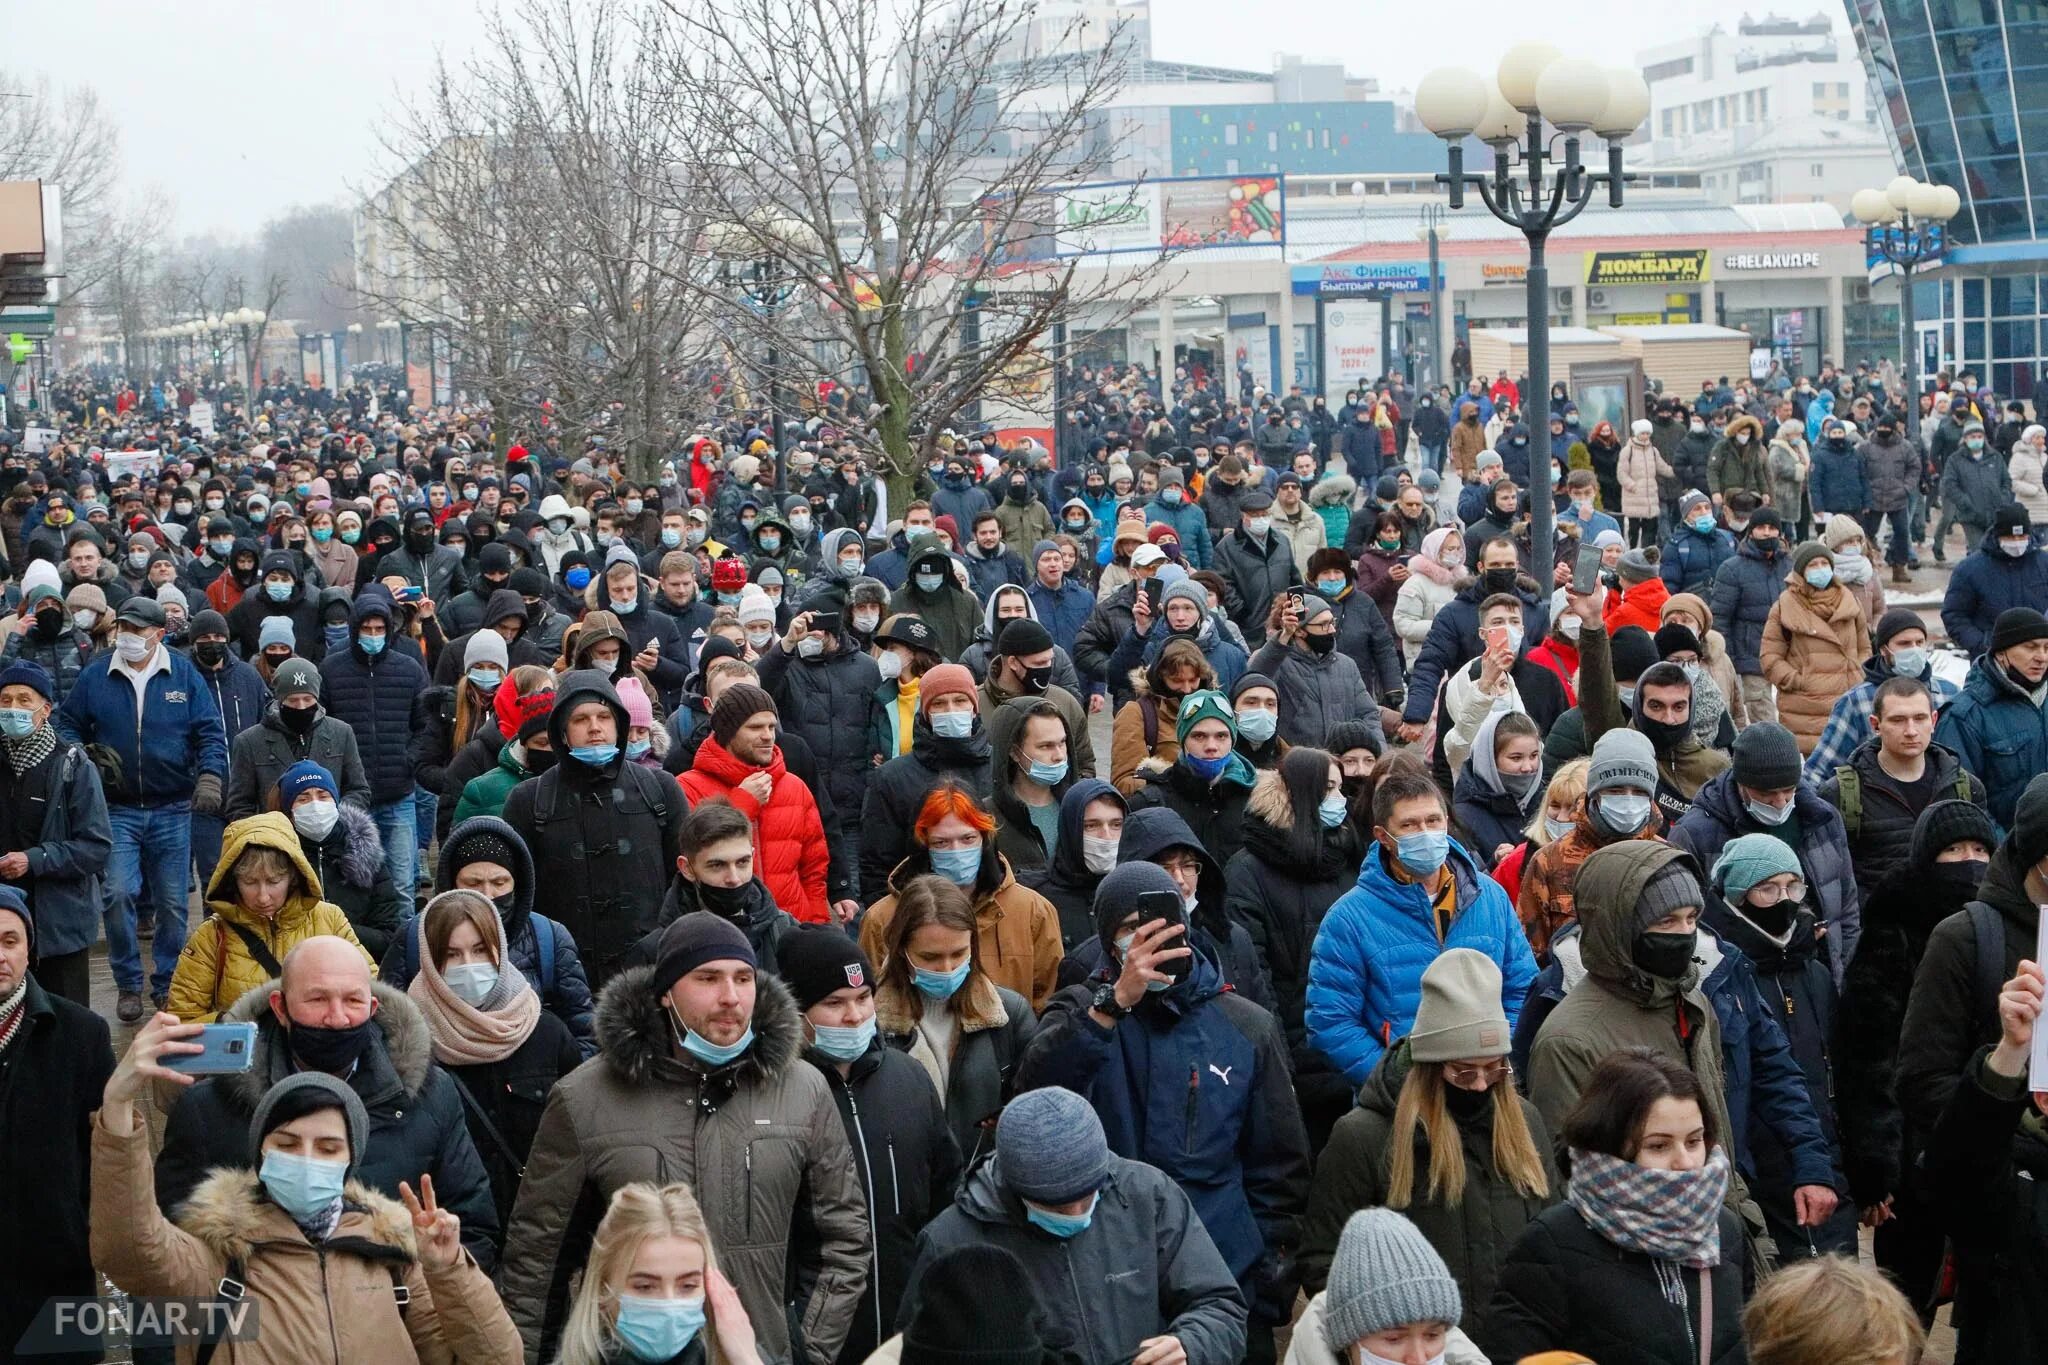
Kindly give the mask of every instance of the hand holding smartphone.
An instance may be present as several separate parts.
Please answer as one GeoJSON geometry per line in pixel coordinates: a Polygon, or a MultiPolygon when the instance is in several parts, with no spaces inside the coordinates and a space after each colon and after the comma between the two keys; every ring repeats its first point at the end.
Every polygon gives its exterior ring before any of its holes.
{"type": "Polygon", "coordinates": [[[166,1069],[196,1076],[243,1073],[252,1069],[258,1028],[254,1022],[224,1022],[203,1025],[197,1036],[190,1040],[201,1045],[202,1051],[195,1053],[167,1053],[158,1058],[158,1063],[166,1069]]]}

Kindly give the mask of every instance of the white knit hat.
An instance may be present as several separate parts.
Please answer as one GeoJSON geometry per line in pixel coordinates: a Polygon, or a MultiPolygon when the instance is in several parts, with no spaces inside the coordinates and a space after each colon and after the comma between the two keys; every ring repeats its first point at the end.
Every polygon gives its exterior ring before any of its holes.
{"type": "Polygon", "coordinates": [[[762,589],[750,583],[742,592],[737,611],[738,620],[742,626],[759,622],[773,625],[776,614],[775,606],[762,589]]]}

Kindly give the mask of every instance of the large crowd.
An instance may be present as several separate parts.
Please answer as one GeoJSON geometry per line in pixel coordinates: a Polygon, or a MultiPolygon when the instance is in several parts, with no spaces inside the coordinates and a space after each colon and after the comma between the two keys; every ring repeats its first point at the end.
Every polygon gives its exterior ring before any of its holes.
{"type": "Polygon", "coordinates": [[[1964,1362],[2039,1359],[2048,1348],[2048,1093],[2029,1093],[2048,874],[2048,431],[1960,373],[1909,396],[1886,366],[1717,383],[1587,427],[1561,384],[1537,433],[1508,374],[1422,389],[1362,379],[1340,405],[1231,376],[1115,365],[1064,370],[1056,429],[1035,438],[971,423],[921,434],[909,487],[883,479],[859,396],[833,390],[804,412],[720,411],[658,458],[367,381],[346,389],[73,373],[0,452],[0,1215],[17,1251],[0,1283],[0,1355],[97,1361],[116,1341],[55,1330],[54,1307],[90,1295],[260,1305],[255,1339],[221,1344],[128,1330],[133,1361],[794,1362],[1399,1365],[1590,1361],[1602,1365],[1912,1365],[1947,1302],[1964,1362]],[[1529,488],[1548,461],[1556,543],[1530,544],[1529,488]],[[1955,557],[1936,617],[1907,605],[1926,563],[1955,557]]]}

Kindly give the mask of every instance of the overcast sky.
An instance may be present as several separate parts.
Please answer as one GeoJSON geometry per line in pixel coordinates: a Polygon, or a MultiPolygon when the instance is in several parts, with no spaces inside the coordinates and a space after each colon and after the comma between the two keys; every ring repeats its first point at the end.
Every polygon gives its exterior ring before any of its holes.
{"type": "MultiPolygon", "coordinates": [[[[163,185],[175,204],[174,232],[247,233],[291,205],[345,200],[384,166],[374,128],[395,90],[419,90],[430,75],[437,48],[458,56],[481,32],[477,0],[361,0],[295,5],[246,0],[180,0],[173,4],[141,4],[131,0],[55,0],[10,5],[0,66],[65,82],[91,80],[121,127],[129,180],[163,185]]],[[[1508,46],[1523,37],[1547,37],[1600,62],[1625,63],[1638,47],[1770,9],[1733,0],[1561,0],[1539,7],[1522,0],[1352,0],[1153,0],[1154,52],[1160,58],[1264,70],[1281,51],[1343,61],[1353,75],[1376,76],[1386,90],[1408,88],[1433,66],[1454,62],[1488,70],[1508,46]]],[[[1790,0],[1782,12],[1804,16],[1822,8],[1844,22],[1829,0],[1790,0]]]]}

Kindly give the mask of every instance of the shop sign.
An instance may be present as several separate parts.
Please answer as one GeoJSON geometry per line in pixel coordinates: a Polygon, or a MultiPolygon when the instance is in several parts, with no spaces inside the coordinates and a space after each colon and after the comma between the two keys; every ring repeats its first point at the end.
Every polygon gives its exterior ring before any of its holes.
{"type": "Polygon", "coordinates": [[[1528,269],[1526,262],[1493,263],[1494,262],[1481,263],[1480,270],[1483,285],[1526,284],[1528,269]]]}
{"type": "Polygon", "coordinates": [[[1822,264],[1819,251],[1796,251],[1792,252],[1731,253],[1723,257],[1723,267],[1729,271],[1818,270],[1822,264]]]}
{"type": "MultiPolygon", "coordinates": [[[[1391,262],[1344,262],[1293,266],[1290,273],[1292,293],[1298,296],[1340,296],[1387,292],[1396,293],[1427,292],[1430,287],[1427,261],[1395,261],[1391,262]]],[[[1439,282],[1443,279],[1440,267],[1439,282]]]]}
{"type": "Polygon", "coordinates": [[[1616,286],[1634,284],[1687,284],[1708,281],[1711,269],[1710,253],[1705,249],[1678,251],[1647,250],[1585,253],[1585,284],[1599,286],[1616,286]]]}

